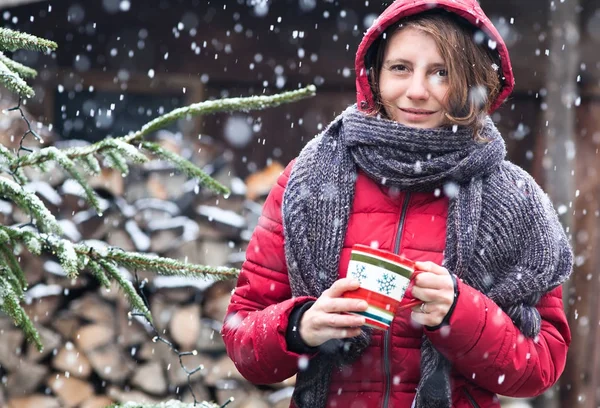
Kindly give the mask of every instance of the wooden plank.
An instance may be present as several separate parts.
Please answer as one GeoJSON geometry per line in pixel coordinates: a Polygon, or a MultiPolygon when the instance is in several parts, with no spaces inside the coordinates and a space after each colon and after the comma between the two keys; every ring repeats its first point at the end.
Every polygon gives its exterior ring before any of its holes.
{"type": "Polygon", "coordinates": [[[595,138],[593,129],[600,129],[600,103],[588,102],[578,110],[578,118],[576,174],[577,185],[580,191],[579,195],[575,200],[575,210],[574,221],[576,233],[574,237],[575,269],[567,295],[568,318],[572,333],[572,340],[568,356],[566,369],[562,377],[560,391],[561,407],[575,406],[585,408],[596,407],[599,403],[596,391],[600,382],[600,351],[597,346],[600,336],[598,322],[600,318],[600,306],[597,294],[600,292],[600,273],[597,266],[600,261],[600,255],[597,249],[600,244],[600,169],[598,147],[598,142],[595,138]]]}

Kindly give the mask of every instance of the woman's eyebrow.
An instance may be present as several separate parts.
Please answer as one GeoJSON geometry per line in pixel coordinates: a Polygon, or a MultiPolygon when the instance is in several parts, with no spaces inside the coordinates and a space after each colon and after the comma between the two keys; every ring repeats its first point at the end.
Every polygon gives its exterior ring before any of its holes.
{"type": "MultiPolygon", "coordinates": [[[[385,60],[384,65],[396,64],[415,65],[411,61],[401,58],[392,58],[392,59],[385,60]]],[[[430,68],[439,68],[447,66],[444,62],[440,61],[441,62],[436,62],[428,64],[427,67],[430,68]]]]}

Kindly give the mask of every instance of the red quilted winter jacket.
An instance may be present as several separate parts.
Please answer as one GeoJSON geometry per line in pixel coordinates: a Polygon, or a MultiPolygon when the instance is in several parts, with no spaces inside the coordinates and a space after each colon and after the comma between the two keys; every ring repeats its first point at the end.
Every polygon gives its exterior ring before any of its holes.
{"type": "MultiPolygon", "coordinates": [[[[543,320],[541,332],[536,341],[523,336],[504,312],[485,295],[459,281],[459,297],[450,321],[451,336],[444,337],[444,331],[425,331],[411,323],[409,310],[398,313],[386,334],[375,330],[370,345],[358,361],[340,373],[333,373],[328,403],[330,407],[381,407],[389,397],[387,407],[411,407],[419,377],[421,335],[425,332],[434,344],[453,364],[452,389],[453,407],[499,407],[495,393],[511,396],[530,396],[539,394],[554,384],[564,369],[570,333],[564,313],[560,287],[544,296],[537,306],[543,320]]],[[[247,250],[247,256],[227,313],[228,317],[222,331],[228,353],[238,369],[249,381],[259,384],[279,382],[297,373],[299,355],[289,351],[286,342],[286,331],[290,313],[295,306],[313,299],[309,297],[292,298],[286,268],[281,210],[283,193],[293,164],[289,164],[268,198],[261,217],[247,250]]],[[[414,260],[428,260],[441,264],[446,232],[447,198],[424,193],[392,193],[360,172],[356,184],[356,191],[340,263],[340,278],[345,277],[352,244],[370,244],[377,240],[381,249],[398,252],[414,260]]]]}

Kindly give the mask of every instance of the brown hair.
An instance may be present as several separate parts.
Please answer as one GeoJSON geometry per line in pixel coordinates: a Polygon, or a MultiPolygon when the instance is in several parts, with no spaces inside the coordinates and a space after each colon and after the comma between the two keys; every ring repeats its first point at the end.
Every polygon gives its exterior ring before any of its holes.
{"type": "Polygon", "coordinates": [[[387,42],[395,33],[407,27],[419,29],[432,36],[447,67],[449,88],[445,104],[447,124],[472,127],[476,139],[485,121],[486,116],[502,87],[502,76],[498,52],[490,49],[488,42],[488,37],[461,17],[443,10],[434,10],[409,17],[387,28],[384,32],[372,45],[366,55],[366,65],[369,70],[369,80],[374,102],[374,107],[371,113],[387,116],[380,97],[379,79],[384,59],[387,42]]]}

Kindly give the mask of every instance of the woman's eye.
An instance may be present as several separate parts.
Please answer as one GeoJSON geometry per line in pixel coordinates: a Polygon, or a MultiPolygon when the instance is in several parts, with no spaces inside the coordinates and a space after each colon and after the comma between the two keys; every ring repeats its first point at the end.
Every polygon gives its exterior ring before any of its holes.
{"type": "Polygon", "coordinates": [[[441,69],[436,72],[437,77],[438,76],[443,77],[447,77],[448,75],[448,73],[446,69],[441,69]]]}
{"type": "Polygon", "coordinates": [[[391,70],[396,71],[406,71],[407,69],[405,65],[398,64],[400,65],[394,65],[390,67],[391,70]]]}

